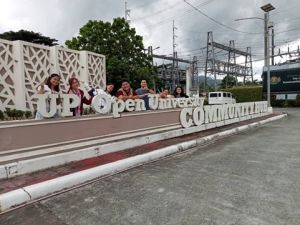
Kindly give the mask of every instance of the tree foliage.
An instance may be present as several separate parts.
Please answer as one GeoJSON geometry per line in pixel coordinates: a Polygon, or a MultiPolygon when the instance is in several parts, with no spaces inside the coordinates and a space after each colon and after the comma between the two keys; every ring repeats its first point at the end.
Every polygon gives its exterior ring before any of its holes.
{"type": "Polygon", "coordinates": [[[200,93],[205,92],[211,92],[215,91],[214,87],[208,83],[207,82],[206,87],[204,82],[200,82],[199,87],[199,91],[200,93]]]}
{"type": "Polygon", "coordinates": [[[225,88],[231,88],[231,87],[235,86],[237,81],[235,77],[231,75],[226,75],[222,80],[221,85],[220,85],[222,89],[225,88]]]}
{"type": "Polygon", "coordinates": [[[40,33],[38,33],[31,31],[24,30],[20,30],[16,32],[12,31],[5,32],[1,34],[0,33],[0,38],[3,39],[7,40],[12,41],[20,40],[43,45],[52,46],[57,45],[57,40],[49,37],[44,36],[40,33]]]}
{"type": "Polygon", "coordinates": [[[115,18],[112,23],[101,21],[90,21],[81,28],[78,36],[66,41],[65,43],[68,48],[79,50],[86,50],[105,55],[106,59],[107,80],[116,84],[120,84],[121,79],[127,79],[131,81],[133,87],[139,86],[140,80],[145,79],[150,83],[153,81],[153,68],[150,59],[144,50],[143,39],[141,36],[137,35],[135,29],[130,27],[124,18],[115,18]]]}

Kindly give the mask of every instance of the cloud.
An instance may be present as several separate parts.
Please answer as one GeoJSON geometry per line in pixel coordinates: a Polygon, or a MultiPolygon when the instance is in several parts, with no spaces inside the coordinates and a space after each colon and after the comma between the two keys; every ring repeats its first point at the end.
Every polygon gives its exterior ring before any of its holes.
{"type": "MultiPolygon", "coordinates": [[[[194,55],[204,58],[200,48],[206,45],[206,37],[208,31],[213,31],[215,40],[222,43],[227,43],[231,40],[234,40],[237,47],[243,50],[248,46],[252,47],[252,51],[255,59],[261,59],[263,56],[263,22],[259,20],[254,20],[235,22],[234,20],[238,18],[249,17],[263,17],[263,13],[260,6],[270,2],[276,7],[275,11],[271,13],[271,18],[275,23],[275,31],[284,31],[296,28],[300,18],[297,13],[300,5],[297,0],[290,0],[288,5],[286,1],[276,0],[249,0],[245,1],[237,0],[190,0],[188,1],[197,6],[208,15],[217,20],[229,26],[239,30],[254,33],[261,33],[257,35],[252,35],[236,32],[219,25],[202,15],[180,0],[128,0],[128,6],[131,10],[131,25],[136,28],[137,32],[144,37],[145,46],[151,45],[155,47],[160,46],[156,53],[161,54],[168,54],[172,53],[172,23],[175,19],[176,33],[177,36],[176,41],[177,45],[176,49],[181,57],[185,58],[189,58],[194,55]]],[[[11,30],[27,29],[32,30],[57,39],[62,44],[67,40],[78,34],[80,27],[84,25],[87,21],[96,19],[110,21],[115,17],[124,17],[124,0],[47,0],[1,0],[0,28],[0,32],[11,30]]],[[[290,41],[300,38],[299,30],[279,33],[275,38],[277,46],[286,46],[285,41],[290,41]]],[[[259,74],[261,70],[261,62],[254,63],[255,71],[259,74]]],[[[290,46],[294,47],[298,42],[290,46]]]]}

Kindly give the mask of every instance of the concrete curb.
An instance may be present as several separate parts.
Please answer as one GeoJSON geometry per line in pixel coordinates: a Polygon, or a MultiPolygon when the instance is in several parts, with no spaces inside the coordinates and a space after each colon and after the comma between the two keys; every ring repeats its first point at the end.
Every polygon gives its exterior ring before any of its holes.
{"type": "Polygon", "coordinates": [[[14,207],[37,200],[48,195],[60,192],[101,177],[114,174],[118,172],[144,164],[192,148],[210,141],[242,132],[255,127],[286,117],[288,115],[284,114],[269,118],[265,120],[253,123],[228,130],[204,137],[198,138],[193,140],[170,146],[151,152],[121,160],[93,168],[67,175],[43,182],[25,187],[9,192],[0,195],[0,214],[14,207]]]}

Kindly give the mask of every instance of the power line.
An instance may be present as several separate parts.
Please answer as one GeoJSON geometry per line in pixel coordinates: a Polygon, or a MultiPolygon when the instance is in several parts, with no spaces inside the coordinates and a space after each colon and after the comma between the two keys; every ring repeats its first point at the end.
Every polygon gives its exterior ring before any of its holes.
{"type": "MultiPolygon", "coordinates": [[[[176,21],[177,20],[182,17],[193,12],[193,10],[191,9],[188,10],[187,10],[182,13],[178,16],[179,15],[169,17],[158,22],[150,25],[147,27],[151,27],[156,26],[156,27],[164,24],[172,22],[176,17],[176,21]]],[[[199,7],[206,5],[210,3],[215,0],[208,0],[204,2],[203,2],[196,6],[199,7]]],[[[151,17],[150,15],[149,17],[151,17]]]]}
{"type": "Polygon", "coordinates": [[[148,27],[155,27],[153,26],[157,27],[164,24],[172,22],[174,19],[175,17],[176,19],[177,20],[187,14],[191,13],[193,11],[191,10],[187,10],[185,11],[179,16],[173,17],[175,16],[169,17],[166,19],[162,20],[158,22],[147,26],[148,27]]]}
{"type": "Polygon", "coordinates": [[[151,5],[155,2],[151,0],[150,2],[138,5],[133,8],[135,9],[144,8],[146,6],[151,5]]]}
{"type": "Polygon", "coordinates": [[[177,7],[180,6],[179,2],[175,4],[162,9],[160,9],[160,10],[150,14],[150,15],[145,16],[133,19],[133,21],[137,21],[146,19],[160,14],[177,7]]]}
{"type": "MultiPolygon", "coordinates": [[[[300,19],[300,17],[296,16],[298,17],[289,18],[285,18],[284,21],[279,22],[275,22],[276,25],[278,25],[286,23],[286,22],[300,19]]],[[[281,20],[283,19],[279,19],[277,20],[281,20]]]]}
{"type": "Polygon", "coordinates": [[[295,4],[297,5],[290,6],[285,9],[280,11],[276,10],[276,12],[270,14],[270,16],[271,16],[284,13],[289,12],[294,9],[298,9],[299,6],[300,8],[300,4],[295,4]]]}
{"type": "MultiPolygon", "coordinates": [[[[142,20],[155,16],[159,14],[164,13],[167,11],[178,7],[182,5],[179,4],[183,2],[181,1],[169,6],[165,8],[159,10],[150,14],[150,15],[137,18],[133,19],[135,21],[142,20]]],[[[197,6],[197,7],[201,7],[209,4],[215,0],[207,0],[203,2],[202,2],[198,5],[197,6]]]]}
{"type": "Polygon", "coordinates": [[[288,33],[288,32],[300,30],[300,27],[296,27],[298,28],[295,28],[283,31],[276,32],[276,35],[284,33],[288,33]]]}
{"type": "MultiPolygon", "coordinates": [[[[237,30],[234,28],[228,26],[210,17],[204,13],[206,17],[207,17],[212,20],[219,25],[223,27],[225,26],[227,28],[233,28],[229,30],[233,30],[242,34],[261,34],[259,33],[251,33],[238,30],[237,30]],[[222,24],[219,24],[220,23],[222,24]]],[[[186,50],[182,52],[179,52],[182,54],[183,52],[187,53],[191,53],[193,52],[197,53],[198,51],[200,54],[201,49],[194,49],[192,50],[186,50]]],[[[283,31],[280,31],[276,34],[280,34],[297,30],[299,30],[300,28],[296,28],[292,29],[283,31]]],[[[259,49],[264,46],[262,45],[250,45],[252,49],[259,49]]],[[[151,26],[162,24],[167,21],[175,17],[171,17],[169,18],[159,22],[158,24],[154,24],[151,26]]],[[[287,42],[284,40],[280,41],[278,40],[276,41],[277,45],[282,43],[283,44],[287,42]]],[[[194,10],[187,10],[183,12],[182,16],[192,11],[194,10]]],[[[180,41],[190,40],[192,39],[184,39],[180,41]]],[[[199,9],[197,7],[196,9],[199,13],[199,9]]],[[[249,42],[245,42],[245,44],[249,44],[249,42]]],[[[243,47],[243,45],[237,45],[239,46],[243,47]]],[[[186,0],[185,2],[188,4],[188,3],[186,0]]],[[[202,32],[200,33],[204,33],[206,32],[202,32]]],[[[253,42],[251,43],[255,43],[257,42],[253,42]]],[[[201,9],[200,11],[202,12],[201,9]]],[[[295,41],[294,41],[293,42],[297,42],[295,41]]],[[[293,41],[289,41],[291,42],[293,41]]]]}
{"type": "MultiPolygon", "coordinates": [[[[199,58],[205,58],[204,53],[200,54],[203,49],[206,49],[206,47],[201,47],[203,48],[200,48],[188,50],[183,51],[179,52],[179,54],[181,57],[184,56],[188,56],[193,55],[198,57],[199,58]]],[[[284,40],[279,40],[275,42],[277,43],[277,47],[276,45],[277,48],[284,46],[282,45],[287,44],[297,42],[296,40],[292,40],[288,41],[284,40]]],[[[251,49],[263,50],[263,44],[261,45],[250,45],[251,49]]],[[[245,48],[250,46],[248,45],[238,45],[235,47],[242,49],[240,48],[245,48]]],[[[253,54],[253,56],[258,56],[256,57],[265,56],[262,54],[253,54]]],[[[252,42],[244,42],[244,43],[248,44],[252,42]]],[[[243,44],[241,43],[239,42],[239,44],[243,44]]],[[[253,42],[252,43],[256,43],[257,42],[253,42]]],[[[220,56],[222,56],[221,54],[220,56]]],[[[300,37],[299,38],[300,40],[300,37]]]]}
{"type": "Polygon", "coordinates": [[[190,3],[186,0],[184,0],[185,3],[189,5],[194,9],[204,16],[208,18],[219,25],[236,32],[248,34],[254,34],[252,35],[262,34],[260,33],[254,33],[243,31],[238,30],[227,25],[222,23],[223,22],[218,21],[215,19],[206,14],[198,8],[190,3]]]}

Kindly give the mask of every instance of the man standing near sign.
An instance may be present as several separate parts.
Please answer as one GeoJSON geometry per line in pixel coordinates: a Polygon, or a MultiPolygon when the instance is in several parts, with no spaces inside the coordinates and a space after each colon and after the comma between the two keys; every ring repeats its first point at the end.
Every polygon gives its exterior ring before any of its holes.
{"type": "Polygon", "coordinates": [[[138,95],[131,87],[129,81],[125,80],[123,82],[122,80],[122,85],[120,89],[117,91],[116,96],[117,98],[122,100],[125,101],[129,99],[133,99],[131,100],[137,99],[141,99],[146,95],[138,95]]]}
{"type": "Polygon", "coordinates": [[[141,87],[136,90],[136,93],[139,95],[150,94],[154,94],[156,93],[152,90],[148,88],[148,85],[146,80],[142,80],[141,83],[141,87]]]}
{"type": "Polygon", "coordinates": [[[143,100],[144,100],[146,109],[148,110],[150,109],[149,105],[149,101],[148,94],[154,94],[156,93],[152,90],[148,88],[148,85],[146,80],[142,80],[141,83],[141,87],[136,90],[136,93],[139,95],[144,95],[143,100]]]}

